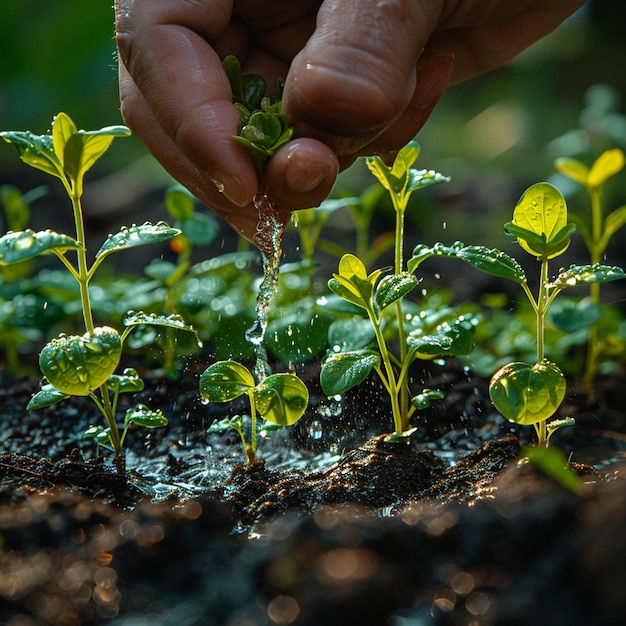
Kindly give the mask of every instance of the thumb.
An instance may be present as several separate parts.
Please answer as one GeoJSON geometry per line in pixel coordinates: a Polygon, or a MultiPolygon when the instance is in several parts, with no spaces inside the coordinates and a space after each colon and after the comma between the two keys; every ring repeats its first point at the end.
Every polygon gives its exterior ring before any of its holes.
{"type": "MultiPolygon", "coordinates": [[[[319,9],[316,29],[304,48],[293,60],[287,79],[283,96],[284,110],[299,135],[317,136],[327,141],[327,134],[351,137],[370,137],[381,133],[397,119],[413,99],[416,82],[416,63],[439,18],[431,6],[437,2],[420,2],[401,0],[374,3],[370,0],[326,0],[319,9]]],[[[332,145],[336,149],[342,146],[332,145]]]]}

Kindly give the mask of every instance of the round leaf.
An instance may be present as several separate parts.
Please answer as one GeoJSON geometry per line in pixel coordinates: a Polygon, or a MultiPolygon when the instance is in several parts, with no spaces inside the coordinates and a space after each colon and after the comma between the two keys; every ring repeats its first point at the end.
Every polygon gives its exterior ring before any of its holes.
{"type": "Polygon", "coordinates": [[[565,397],[566,383],[563,373],[553,362],[545,361],[532,365],[521,362],[510,363],[501,368],[491,379],[489,391],[492,402],[498,411],[509,420],[517,423],[530,425],[546,420],[554,414],[565,397]]]}
{"type": "Polygon", "coordinates": [[[288,426],[297,422],[302,416],[308,404],[308,389],[298,377],[292,374],[283,373],[268,376],[253,391],[256,408],[265,420],[281,426],[288,426]]]}
{"type": "Polygon", "coordinates": [[[229,402],[246,393],[256,385],[253,377],[249,370],[242,365],[232,360],[225,361],[220,361],[207,368],[200,377],[200,392],[202,400],[206,402],[229,402]]]}
{"type": "Polygon", "coordinates": [[[86,333],[82,336],[70,336],[60,335],[48,343],[42,350],[39,360],[41,371],[51,384],[61,392],[70,395],[87,396],[95,389],[104,384],[117,367],[121,354],[121,339],[117,331],[109,327],[98,327],[91,333],[86,333]]]}

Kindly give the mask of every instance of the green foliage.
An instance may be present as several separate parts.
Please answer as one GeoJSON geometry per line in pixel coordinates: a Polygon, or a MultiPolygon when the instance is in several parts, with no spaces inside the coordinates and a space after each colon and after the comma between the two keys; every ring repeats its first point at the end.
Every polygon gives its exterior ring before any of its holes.
{"type": "Polygon", "coordinates": [[[215,425],[209,432],[221,432],[232,429],[239,433],[248,462],[253,462],[256,458],[258,430],[257,413],[267,421],[278,426],[287,426],[295,424],[305,412],[308,402],[308,390],[302,381],[294,374],[273,374],[256,383],[252,374],[246,367],[235,361],[229,360],[215,363],[207,368],[200,377],[200,394],[203,402],[230,402],[245,394],[249,398],[251,422],[249,440],[241,416],[224,420],[215,425]]]}

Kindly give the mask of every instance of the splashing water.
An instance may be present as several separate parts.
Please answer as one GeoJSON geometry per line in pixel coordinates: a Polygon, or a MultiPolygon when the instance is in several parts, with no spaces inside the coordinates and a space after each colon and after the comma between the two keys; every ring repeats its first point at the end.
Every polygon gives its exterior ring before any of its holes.
{"type": "Polygon", "coordinates": [[[270,373],[264,339],[268,323],[268,312],[269,306],[278,286],[282,236],[285,225],[273,200],[267,192],[260,192],[255,195],[253,202],[259,213],[259,219],[256,233],[253,240],[262,253],[263,276],[256,302],[256,322],[245,332],[246,339],[254,346],[256,357],[254,372],[257,382],[261,381],[270,373]]]}

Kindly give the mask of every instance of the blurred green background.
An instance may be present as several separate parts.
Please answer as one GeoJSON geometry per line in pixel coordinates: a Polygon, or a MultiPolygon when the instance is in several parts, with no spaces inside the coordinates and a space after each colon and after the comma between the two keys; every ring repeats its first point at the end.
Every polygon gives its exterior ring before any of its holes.
{"type": "MultiPolygon", "coordinates": [[[[605,147],[626,146],[626,132],[621,99],[626,91],[626,77],[622,68],[626,50],[622,29],[626,16],[626,5],[608,0],[594,0],[557,31],[504,68],[450,89],[418,139],[424,148],[417,165],[451,175],[453,182],[438,189],[430,196],[434,212],[424,211],[411,219],[427,241],[439,237],[468,208],[476,213],[509,212],[518,192],[533,182],[553,176],[553,157],[569,153],[588,162],[605,147]],[[608,83],[612,91],[596,90],[595,115],[612,116],[611,130],[583,128],[598,121],[579,119],[591,86],[608,83]],[[567,133],[565,140],[553,141],[567,133]]],[[[117,92],[115,48],[113,37],[113,11],[110,1],[58,0],[4,0],[0,5],[0,128],[7,130],[26,129],[41,133],[48,129],[52,116],[62,109],[71,115],[80,128],[94,128],[120,122],[117,92]]],[[[120,212],[140,195],[170,184],[167,178],[135,138],[117,141],[91,175],[91,180],[108,177],[113,185],[110,197],[111,213],[120,212]]],[[[10,183],[28,187],[27,170],[9,146],[0,146],[0,184],[10,183]]],[[[338,187],[353,192],[372,182],[360,164],[342,177],[338,187]]],[[[480,234],[485,244],[485,224],[464,220],[463,233],[467,241],[480,234]]],[[[106,215],[105,202],[98,196],[94,201],[98,215],[106,215]]],[[[622,176],[622,203],[626,197],[626,187],[622,176]]],[[[493,239],[502,237],[499,225],[493,239]]]]}

